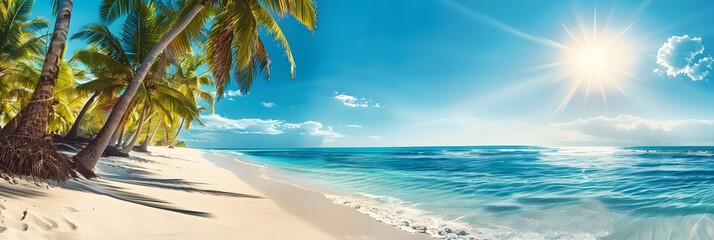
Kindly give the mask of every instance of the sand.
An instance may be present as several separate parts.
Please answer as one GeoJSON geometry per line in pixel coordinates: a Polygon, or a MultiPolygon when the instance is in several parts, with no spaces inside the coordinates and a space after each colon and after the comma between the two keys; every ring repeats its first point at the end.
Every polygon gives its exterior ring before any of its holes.
{"type": "Polygon", "coordinates": [[[18,180],[18,184],[0,183],[0,239],[244,239],[430,239],[427,235],[406,233],[361,214],[353,209],[335,204],[319,193],[263,178],[259,167],[239,162],[233,159],[194,149],[151,148],[151,153],[133,153],[131,158],[103,158],[97,166],[98,180],[71,180],[63,187],[38,186],[23,180],[18,180]]]}

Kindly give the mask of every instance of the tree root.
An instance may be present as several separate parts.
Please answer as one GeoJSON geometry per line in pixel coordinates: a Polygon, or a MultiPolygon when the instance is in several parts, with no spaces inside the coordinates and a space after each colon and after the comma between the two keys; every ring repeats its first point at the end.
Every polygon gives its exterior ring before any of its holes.
{"type": "Polygon", "coordinates": [[[78,177],[72,167],[72,160],[67,156],[58,152],[57,148],[52,142],[51,138],[35,138],[13,135],[5,137],[0,138],[0,171],[12,178],[26,176],[31,176],[35,183],[47,183],[48,180],[54,180],[61,185],[71,177],[78,177]]]}
{"type": "Polygon", "coordinates": [[[103,151],[103,156],[108,156],[125,157],[129,157],[129,154],[121,152],[120,150],[113,146],[107,146],[104,152],[103,151]]]}

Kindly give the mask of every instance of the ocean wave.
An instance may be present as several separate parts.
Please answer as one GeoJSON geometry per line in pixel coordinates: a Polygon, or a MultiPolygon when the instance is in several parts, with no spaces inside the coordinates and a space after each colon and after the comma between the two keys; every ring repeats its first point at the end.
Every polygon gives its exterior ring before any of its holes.
{"type": "Polygon", "coordinates": [[[464,223],[458,222],[458,218],[454,220],[449,220],[437,215],[433,215],[426,211],[416,208],[417,204],[411,204],[396,198],[387,196],[380,196],[368,194],[357,194],[360,196],[342,196],[327,194],[323,194],[329,199],[338,204],[352,208],[379,221],[410,233],[424,233],[436,238],[455,240],[469,240],[482,239],[475,236],[474,231],[468,224],[464,223]]]}
{"type": "Polygon", "coordinates": [[[650,147],[628,148],[588,147],[566,148],[490,147],[434,147],[430,148],[401,148],[339,149],[253,152],[245,151],[242,159],[271,167],[289,174],[277,178],[308,186],[331,191],[319,191],[336,203],[350,207],[373,218],[407,232],[428,234],[442,239],[623,239],[633,235],[637,239],[651,239],[646,236],[659,236],[653,239],[667,239],[662,233],[673,232],[685,237],[676,239],[714,239],[714,222],[708,214],[714,214],[712,183],[714,179],[714,147],[650,147]]]}
{"type": "Polygon", "coordinates": [[[521,231],[502,226],[475,227],[461,221],[466,215],[451,220],[431,212],[416,208],[419,204],[410,203],[393,197],[358,193],[350,196],[345,196],[330,194],[323,194],[335,203],[352,208],[378,221],[395,227],[406,232],[427,234],[435,238],[449,240],[549,240],[557,239],[562,240],[594,240],[601,236],[607,235],[606,231],[595,234],[584,232],[552,231],[543,232],[531,231],[521,231]]]}
{"type": "Polygon", "coordinates": [[[695,239],[699,240],[714,239],[714,221],[711,214],[696,214],[694,215],[664,217],[642,218],[626,218],[619,221],[616,225],[616,229],[610,235],[600,238],[604,240],[631,239],[632,240],[654,240],[685,239],[695,239]]]}

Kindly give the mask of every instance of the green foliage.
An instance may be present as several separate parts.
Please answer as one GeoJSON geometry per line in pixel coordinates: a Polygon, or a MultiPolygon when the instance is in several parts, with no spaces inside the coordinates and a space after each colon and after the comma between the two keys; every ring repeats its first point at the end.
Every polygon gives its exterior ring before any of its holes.
{"type": "MultiPolygon", "coordinates": [[[[190,22],[187,26],[168,46],[152,66],[122,120],[126,129],[135,129],[139,118],[138,106],[146,106],[149,118],[146,129],[140,129],[143,135],[158,127],[152,143],[185,147],[187,143],[174,139],[181,128],[187,129],[194,123],[202,124],[200,111],[213,113],[216,97],[220,98],[231,80],[235,81],[241,91],[248,92],[255,77],[270,77],[271,61],[261,37],[268,37],[282,48],[289,63],[291,76],[295,75],[295,63],[288,40],[278,24],[278,18],[292,17],[312,32],[317,24],[315,0],[102,0],[98,9],[102,22],[85,25],[71,39],[84,41],[89,46],[78,51],[60,65],[60,74],[55,90],[55,96],[59,103],[54,108],[49,120],[48,131],[52,133],[64,133],[71,127],[78,113],[90,95],[97,96],[87,115],[81,121],[81,135],[92,137],[97,134],[120,95],[126,88],[145,57],[163,36],[176,27],[184,16],[198,3],[209,3],[190,22]],[[118,32],[112,32],[108,26],[119,19],[124,19],[118,32]],[[198,54],[191,49],[197,46],[205,50],[198,54]]],[[[48,28],[49,22],[42,18],[31,18],[30,13],[35,0],[0,0],[0,124],[4,124],[17,114],[30,98],[39,77],[39,70],[44,56],[47,36],[40,33],[48,28]]],[[[60,1],[53,0],[55,8],[60,1]]]]}
{"type": "Polygon", "coordinates": [[[290,73],[294,77],[296,67],[288,41],[274,17],[271,13],[275,13],[280,17],[290,15],[310,30],[316,27],[317,20],[315,2],[311,0],[223,0],[219,2],[220,11],[218,10],[208,34],[206,45],[207,62],[217,81],[217,92],[219,99],[224,93],[225,89],[232,77],[242,92],[248,92],[255,77],[262,76],[268,79],[270,75],[270,59],[263,42],[259,35],[261,30],[265,32],[280,46],[285,50],[285,55],[291,66],[290,73]]]}
{"type": "Polygon", "coordinates": [[[40,32],[46,29],[49,23],[45,18],[30,18],[30,15],[34,1],[30,0],[6,0],[0,2],[0,125],[4,125],[19,112],[24,104],[29,98],[36,83],[37,79],[28,78],[28,74],[35,70],[34,65],[37,61],[37,57],[44,55],[44,46],[45,42],[40,32]]]}

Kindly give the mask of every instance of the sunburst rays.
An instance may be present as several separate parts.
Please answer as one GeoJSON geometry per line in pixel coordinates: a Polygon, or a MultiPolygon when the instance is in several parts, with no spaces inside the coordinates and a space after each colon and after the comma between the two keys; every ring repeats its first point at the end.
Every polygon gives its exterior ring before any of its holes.
{"type": "Polygon", "coordinates": [[[556,109],[554,114],[558,115],[566,108],[574,97],[581,93],[586,105],[588,99],[597,96],[604,106],[608,106],[608,92],[615,92],[624,96],[628,96],[621,83],[626,79],[637,79],[629,70],[634,59],[631,49],[633,49],[635,41],[626,41],[625,37],[637,21],[636,16],[652,2],[649,0],[644,2],[635,9],[631,18],[623,28],[613,31],[612,26],[613,12],[608,15],[603,25],[599,22],[597,9],[593,9],[591,19],[583,21],[575,13],[575,21],[565,21],[560,23],[560,27],[563,29],[564,41],[557,41],[544,37],[530,34],[495,19],[487,15],[455,1],[445,1],[446,4],[466,15],[518,37],[552,48],[560,57],[551,62],[529,68],[529,70],[540,71],[546,71],[550,69],[558,69],[550,72],[558,72],[552,78],[569,85],[556,109]],[[592,94],[597,91],[597,95],[592,94]]]}

